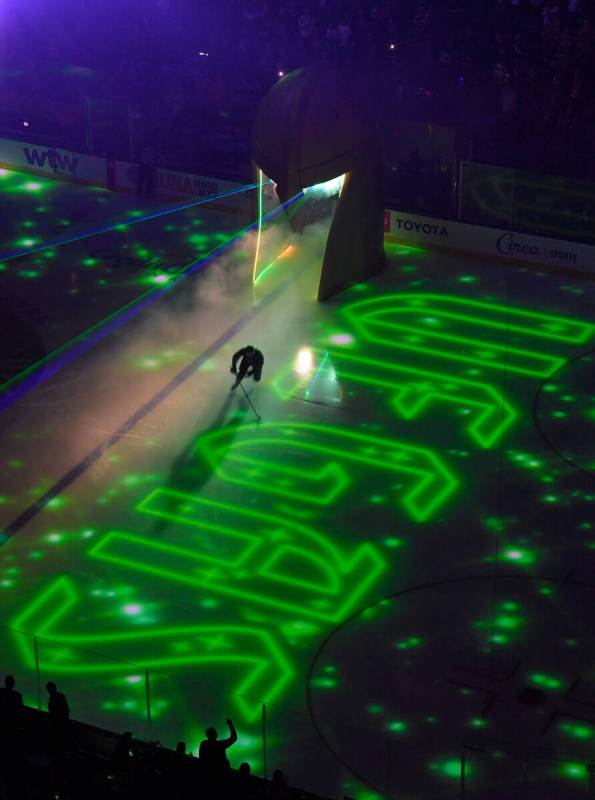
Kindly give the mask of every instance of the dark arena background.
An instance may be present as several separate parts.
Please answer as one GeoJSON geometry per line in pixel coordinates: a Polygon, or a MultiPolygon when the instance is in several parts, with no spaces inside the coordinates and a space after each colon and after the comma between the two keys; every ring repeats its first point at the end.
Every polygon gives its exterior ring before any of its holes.
{"type": "Polygon", "coordinates": [[[0,799],[185,797],[386,800],[579,800],[595,797],[595,107],[590,87],[595,50],[594,10],[587,1],[358,0],[102,1],[5,0],[0,12],[0,673],[15,677],[24,709],[9,686],[0,692],[0,799]],[[239,737],[227,751],[232,770],[213,773],[199,747],[210,725],[223,737],[230,717],[239,737]],[[232,388],[231,356],[249,343],[264,354],[263,378],[232,388]],[[68,697],[70,721],[59,726],[45,694],[50,680],[68,697]]]}

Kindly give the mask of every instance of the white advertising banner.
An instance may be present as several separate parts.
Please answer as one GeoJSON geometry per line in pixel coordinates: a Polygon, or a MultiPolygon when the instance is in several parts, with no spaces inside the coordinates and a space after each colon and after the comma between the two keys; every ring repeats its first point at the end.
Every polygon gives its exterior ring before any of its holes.
{"type": "MultiPolygon", "coordinates": [[[[46,147],[21,141],[0,138],[0,167],[26,172],[62,180],[74,181],[107,187],[113,191],[136,192],[138,165],[79,153],[50,146],[46,147]]],[[[158,198],[184,200],[218,198],[208,207],[238,216],[241,223],[248,224],[256,216],[256,200],[255,189],[241,191],[243,184],[159,168],[155,172],[154,192],[158,198]]]]}
{"type": "Polygon", "coordinates": [[[522,233],[447,220],[443,220],[419,215],[387,210],[385,214],[385,235],[388,239],[429,248],[443,249],[484,256],[497,257],[522,262],[595,273],[595,246],[575,243],[522,233]]]}
{"type": "MultiPolygon", "coordinates": [[[[209,207],[243,216],[247,221],[253,217],[255,190],[237,191],[242,188],[242,184],[160,168],[155,169],[154,192],[158,197],[176,199],[198,199],[220,198],[209,207]]],[[[108,161],[108,173],[113,174],[114,188],[120,191],[132,192],[136,191],[138,172],[138,165],[119,161],[108,161]]]]}
{"type": "Polygon", "coordinates": [[[0,139],[0,163],[2,167],[36,174],[63,180],[69,180],[106,186],[106,172],[105,159],[94,156],[78,153],[51,146],[45,147],[41,145],[6,139],[0,139]]]}

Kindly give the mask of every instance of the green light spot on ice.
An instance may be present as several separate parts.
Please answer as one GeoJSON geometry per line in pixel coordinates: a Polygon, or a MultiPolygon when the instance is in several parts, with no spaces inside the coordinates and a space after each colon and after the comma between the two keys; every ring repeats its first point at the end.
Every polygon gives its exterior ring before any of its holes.
{"type": "Polygon", "coordinates": [[[576,779],[581,779],[586,780],[588,776],[587,766],[583,764],[569,762],[562,765],[559,770],[560,775],[567,778],[576,779]]]}
{"type": "Polygon", "coordinates": [[[486,727],[487,724],[485,720],[481,718],[475,718],[471,720],[470,725],[473,727],[477,728],[481,728],[486,727]]]}
{"type": "Polygon", "coordinates": [[[329,689],[334,688],[338,685],[338,681],[334,678],[324,677],[315,678],[311,681],[311,685],[316,688],[322,688],[329,689]]]}
{"type": "Polygon", "coordinates": [[[395,720],[387,723],[387,729],[392,732],[397,733],[405,733],[408,727],[406,723],[400,720],[395,720]]]}
{"type": "Polygon", "coordinates": [[[391,537],[383,540],[383,544],[387,547],[392,548],[400,548],[403,544],[403,540],[395,537],[391,537]]]}
{"type": "Polygon", "coordinates": [[[419,636],[413,636],[408,638],[397,643],[396,646],[399,649],[404,650],[417,647],[421,645],[422,640],[419,636]]]}
{"type": "Polygon", "coordinates": [[[496,644],[504,644],[508,643],[509,639],[507,635],[501,633],[498,633],[491,635],[490,640],[496,644]]]}
{"type": "Polygon", "coordinates": [[[560,729],[566,734],[574,738],[581,739],[593,738],[593,729],[585,725],[568,723],[564,723],[560,725],[560,729]]]}
{"type": "Polygon", "coordinates": [[[367,711],[372,714],[380,714],[384,711],[384,707],[382,705],[376,704],[372,704],[368,706],[367,707],[367,711]]]}
{"type": "Polygon", "coordinates": [[[530,677],[531,682],[541,687],[548,689],[558,689],[562,687],[562,681],[552,676],[547,675],[542,673],[533,673],[530,677]]]}
{"type": "Polygon", "coordinates": [[[48,502],[46,507],[54,510],[62,507],[66,504],[66,500],[61,497],[54,497],[48,502]]]}
{"type": "MultiPolygon", "coordinates": [[[[430,769],[450,779],[459,780],[461,776],[461,760],[453,758],[440,762],[430,764],[430,769]]],[[[468,761],[466,762],[465,769],[465,775],[467,776],[471,775],[471,767],[468,761]]]]}
{"type": "Polygon", "coordinates": [[[503,553],[503,558],[507,561],[524,566],[530,565],[534,563],[535,557],[533,553],[525,549],[519,548],[508,548],[503,553]]]}
{"type": "Polygon", "coordinates": [[[495,623],[497,627],[511,630],[519,627],[524,623],[521,619],[507,615],[500,615],[495,619],[495,623]]]}

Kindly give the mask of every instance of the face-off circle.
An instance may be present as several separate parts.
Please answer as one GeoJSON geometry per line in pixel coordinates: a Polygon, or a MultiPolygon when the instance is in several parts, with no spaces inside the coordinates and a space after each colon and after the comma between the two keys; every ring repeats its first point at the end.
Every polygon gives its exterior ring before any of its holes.
{"type": "Polygon", "coordinates": [[[403,800],[459,797],[462,752],[465,756],[465,783],[470,796],[484,800],[516,796],[525,776],[532,791],[548,790],[547,798],[580,798],[586,791],[595,733],[595,644],[592,635],[595,588],[560,582],[513,577],[477,578],[445,581],[399,593],[363,611],[335,630],[320,648],[311,668],[309,690],[311,717],[326,745],[350,773],[379,793],[403,800]]]}
{"type": "Polygon", "coordinates": [[[570,361],[544,382],[536,396],[534,408],[534,418],[539,431],[546,443],[563,459],[582,472],[595,476],[595,351],[582,355],[570,361]]]}

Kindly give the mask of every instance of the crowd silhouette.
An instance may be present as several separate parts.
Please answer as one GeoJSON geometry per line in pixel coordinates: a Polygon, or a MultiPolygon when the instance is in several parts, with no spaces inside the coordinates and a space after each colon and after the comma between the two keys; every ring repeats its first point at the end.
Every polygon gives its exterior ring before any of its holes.
{"type": "Polygon", "coordinates": [[[11,97],[15,97],[14,129],[31,136],[42,129],[43,108],[54,101],[57,144],[65,148],[67,137],[79,136],[78,149],[91,146],[95,154],[137,160],[146,147],[158,147],[171,168],[207,175],[215,163],[218,176],[251,177],[249,144],[251,125],[259,100],[277,79],[292,69],[323,61],[346,67],[360,63],[377,71],[377,102],[382,111],[382,129],[389,147],[395,124],[402,119],[457,127],[476,161],[576,176],[595,176],[594,141],[595,102],[589,89],[595,58],[595,6],[585,0],[349,0],[221,0],[215,3],[186,4],[179,0],[143,0],[118,9],[119,26],[103,24],[113,0],[83,11],[76,0],[63,0],[63,15],[42,12],[29,29],[26,17],[12,19],[0,42],[0,66],[10,78],[0,78],[6,101],[6,120],[11,117],[11,97]],[[83,109],[90,98],[104,110],[93,137],[85,133],[83,109]],[[23,96],[38,110],[27,117],[27,131],[23,131],[23,96]],[[62,24],[70,11],[73,27],[62,24]]]}
{"type": "Polygon", "coordinates": [[[67,697],[52,680],[47,683],[47,713],[25,706],[13,675],[7,675],[0,691],[0,800],[106,800],[117,798],[124,800],[184,800],[203,796],[207,800],[286,800],[313,795],[288,788],[286,776],[278,769],[270,782],[252,775],[250,765],[244,761],[236,771],[231,766],[227,753],[239,738],[233,722],[228,718],[229,737],[220,739],[215,727],[208,727],[196,755],[189,752],[186,742],[179,740],[174,751],[163,747],[157,742],[146,742],[136,738],[130,730],[118,736],[71,719],[67,697]]]}

